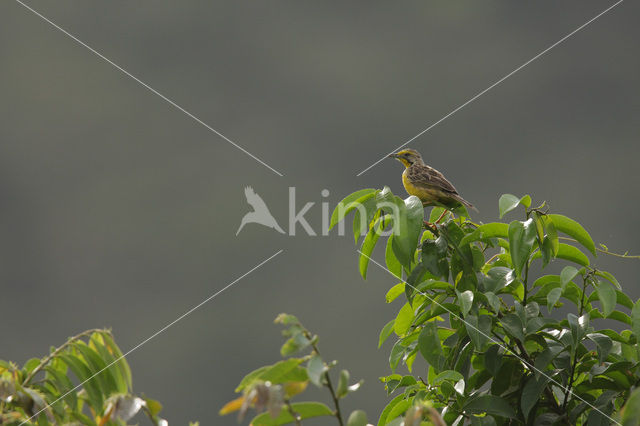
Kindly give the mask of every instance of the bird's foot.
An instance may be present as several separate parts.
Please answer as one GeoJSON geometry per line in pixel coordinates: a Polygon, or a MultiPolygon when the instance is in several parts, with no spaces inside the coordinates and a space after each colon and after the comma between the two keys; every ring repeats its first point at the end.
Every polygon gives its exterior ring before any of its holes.
{"type": "Polygon", "coordinates": [[[437,227],[436,223],[432,223],[428,221],[424,220],[423,223],[424,227],[432,231],[433,232],[437,232],[437,227]]]}

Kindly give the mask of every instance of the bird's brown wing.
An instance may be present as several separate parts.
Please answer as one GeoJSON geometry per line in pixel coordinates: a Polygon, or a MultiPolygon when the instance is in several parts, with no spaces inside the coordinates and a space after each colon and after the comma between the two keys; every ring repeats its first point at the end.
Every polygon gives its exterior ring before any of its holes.
{"type": "Polygon", "coordinates": [[[477,211],[477,209],[470,203],[460,196],[455,187],[445,178],[443,174],[430,166],[422,165],[415,165],[408,169],[409,178],[412,184],[418,187],[422,187],[428,190],[442,191],[444,196],[439,198],[439,202],[448,207],[452,206],[450,200],[455,200],[454,203],[458,202],[477,211]]]}
{"type": "Polygon", "coordinates": [[[429,189],[437,189],[455,195],[459,195],[455,187],[446,179],[442,173],[428,166],[414,166],[409,168],[408,173],[408,177],[412,183],[417,186],[423,186],[429,189]]]}

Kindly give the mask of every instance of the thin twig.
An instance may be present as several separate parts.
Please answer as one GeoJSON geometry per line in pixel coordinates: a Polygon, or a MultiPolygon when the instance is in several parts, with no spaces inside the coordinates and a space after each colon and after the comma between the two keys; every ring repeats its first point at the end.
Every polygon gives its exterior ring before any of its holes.
{"type": "MultiPolygon", "coordinates": [[[[572,388],[574,381],[575,372],[577,365],[578,358],[577,353],[578,349],[579,348],[575,347],[573,353],[573,358],[570,371],[570,375],[567,388],[566,389],[562,406],[563,410],[566,408],[568,402],[568,398],[572,388]]],[[[585,300],[585,296],[587,284],[587,276],[583,276],[583,282],[582,293],[580,302],[579,317],[581,317],[584,311],[585,300]]],[[[590,272],[588,275],[592,273],[590,272]]]]}
{"type": "MultiPolygon", "coordinates": [[[[627,255],[628,251],[623,254],[612,252],[608,250],[608,248],[604,249],[597,247],[596,246],[596,251],[613,256],[628,259],[640,259],[640,255],[627,255]]],[[[579,242],[576,240],[571,238],[559,236],[558,238],[564,240],[574,242],[579,242]]]]}
{"type": "Polygon", "coordinates": [[[295,422],[296,426],[300,426],[302,425],[301,421],[301,417],[299,413],[296,412],[293,408],[289,399],[287,399],[289,398],[285,399],[285,403],[289,412],[293,418],[295,422]]]}
{"type": "Polygon", "coordinates": [[[25,379],[22,384],[24,387],[28,384],[38,372],[42,370],[49,362],[61,352],[76,341],[88,335],[98,332],[104,333],[108,333],[109,331],[105,329],[91,329],[82,332],[70,338],[62,345],[49,354],[47,357],[43,358],[40,364],[35,368],[29,374],[25,379]]]}
{"type": "MultiPolygon", "coordinates": [[[[339,403],[339,399],[336,395],[329,373],[328,369],[324,374],[326,381],[326,385],[330,393],[334,403],[335,409],[335,416],[337,419],[340,426],[344,426],[344,424],[339,403]]],[[[312,342],[312,347],[315,352],[320,355],[317,345],[313,338],[307,330],[305,330],[305,334],[307,338],[312,342]]]]}

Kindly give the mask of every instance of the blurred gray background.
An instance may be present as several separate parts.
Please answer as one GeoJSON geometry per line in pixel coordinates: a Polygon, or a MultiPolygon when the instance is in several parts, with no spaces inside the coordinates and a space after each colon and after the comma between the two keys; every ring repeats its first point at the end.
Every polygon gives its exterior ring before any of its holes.
{"type": "MultiPolygon", "coordinates": [[[[241,218],[249,210],[242,188],[252,184],[284,227],[287,221],[287,187],[296,186],[299,205],[316,202],[306,218],[319,232],[322,200],[334,203],[357,188],[389,186],[401,196],[401,165],[389,159],[356,179],[360,171],[612,4],[604,1],[346,3],[342,2],[133,1],[29,1],[30,5],[281,172],[281,178],[177,110],[12,0],[0,2],[0,284],[1,358],[21,362],[44,353],[73,334],[91,327],[111,326],[121,347],[126,351],[281,248],[283,253],[129,356],[134,375],[134,390],[160,400],[169,423],[234,424],[234,418],[217,418],[217,410],[234,396],[233,389],[246,372],[279,359],[280,331],[271,321],[281,311],[293,313],[321,337],[321,350],[366,384],[345,402],[345,411],[363,407],[374,422],[387,398],[377,377],[388,372],[388,347],[376,349],[378,332],[400,306],[384,304],[384,292],[396,282],[373,265],[366,283],[359,276],[352,237],[307,237],[301,227],[293,238],[255,224],[234,236],[241,218]],[[326,200],[319,193],[325,188],[331,191],[326,200]]],[[[499,194],[531,194],[535,201],[547,200],[554,210],[575,218],[613,250],[640,253],[637,227],[640,88],[638,2],[627,1],[412,143],[433,166],[445,172],[464,197],[479,207],[478,220],[496,220],[499,194]]],[[[616,274],[626,290],[637,299],[639,262],[600,256],[595,264],[616,274]]]]}

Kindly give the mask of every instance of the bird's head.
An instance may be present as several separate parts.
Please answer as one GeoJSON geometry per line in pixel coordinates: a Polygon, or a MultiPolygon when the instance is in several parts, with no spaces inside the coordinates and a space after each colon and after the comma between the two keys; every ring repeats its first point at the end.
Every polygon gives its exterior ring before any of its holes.
{"type": "Polygon", "coordinates": [[[394,158],[398,160],[403,163],[405,167],[409,167],[414,164],[424,164],[420,153],[413,149],[404,149],[387,157],[394,158]]]}

